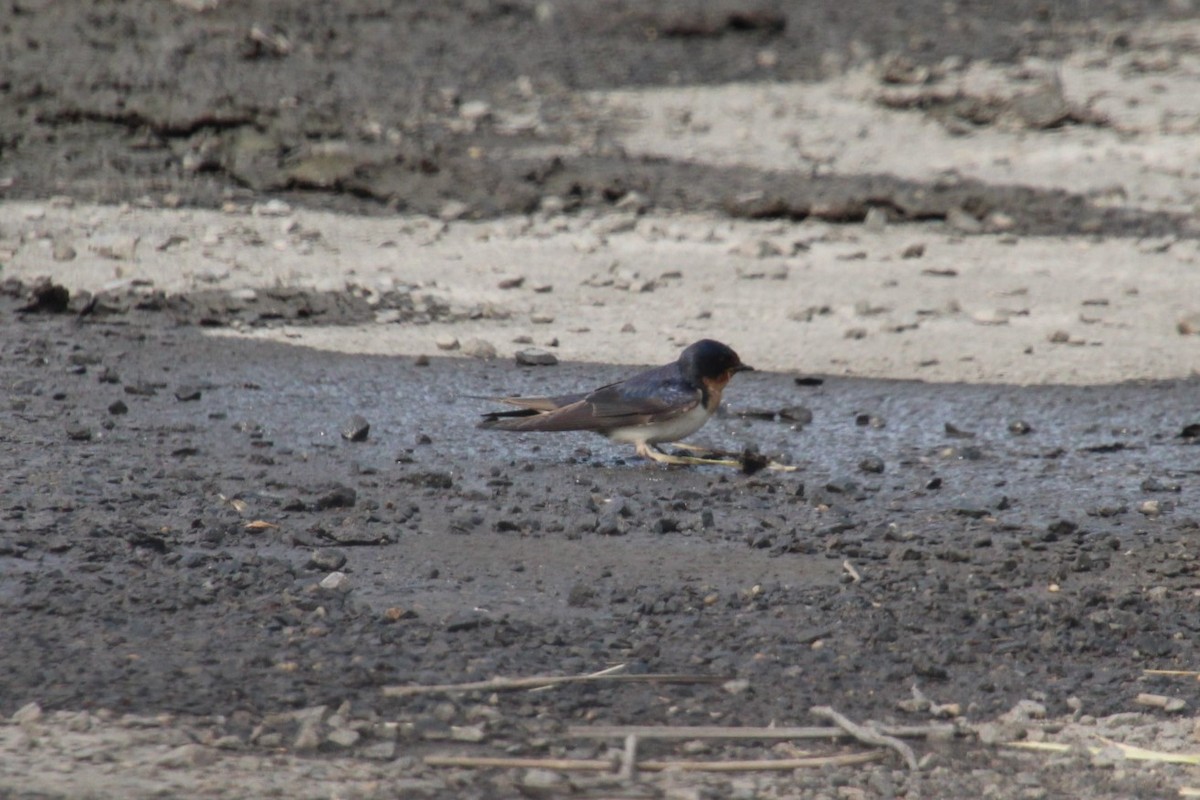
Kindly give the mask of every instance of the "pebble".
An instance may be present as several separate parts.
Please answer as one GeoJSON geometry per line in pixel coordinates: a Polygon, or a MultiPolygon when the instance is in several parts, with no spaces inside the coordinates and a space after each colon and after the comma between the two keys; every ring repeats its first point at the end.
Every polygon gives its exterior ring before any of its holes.
{"type": "Polygon", "coordinates": [[[1032,432],[1033,430],[1032,426],[1027,422],[1022,420],[1015,420],[1008,425],[1008,431],[1015,435],[1026,435],[1032,432]]]}
{"type": "Polygon", "coordinates": [[[24,705],[12,714],[11,718],[12,722],[19,724],[23,724],[36,722],[42,718],[43,714],[42,708],[38,702],[33,701],[24,705]]]}
{"type": "Polygon", "coordinates": [[[75,259],[77,255],[75,248],[69,244],[64,242],[57,241],[53,244],[52,251],[52,258],[56,261],[70,261],[75,259]]]}
{"type": "Polygon", "coordinates": [[[502,290],[510,290],[520,288],[524,283],[526,279],[522,276],[515,276],[506,278],[500,280],[497,287],[502,290]]]}
{"type": "Polygon", "coordinates": [[[1156,517],[1160,515],[1162,511],[1162,505],[1160,501],[1156,500],[1146,500],[1139,505],[1138,512],[1148,517],[1156,517]]]}
{"type": "Polygon", "coordinates": [[[100,257],[114,260],[129,261],[134,259],[140,238],[136,236],[117,234],[100,238],[89,245],[89,250],[100,257]]]}
{"type": "Polygon", "coordinates": [[[312,551],[306,567],[310,569],[317,569],[332,572],[339,570],[346,564],[347,557],[344,551],[336,548],[320,548],[312,551]]]}
{"type": "Polygon", "coordinates": [[[946,221],[949,226],[962,233],[978,233],[982,231],[984,227],[982,222],[974,216],[960,208],[953,208],[946,214],[946,221]]]}
{"type": "Polygon", "coordinates": [[[515,360],[517,364],[528,366],[552,366],[558,364],[558,359],[556,355],[540,348],[525,348],[515,353],[515,360]]]}
{"type": "Polygon", "coordinates": [[[181,402],[190,402],[200,400],[202,393],[198,387],[186,386],[180,386],[174,393],[175,398],[181,402]]]}
{"type": "Polygon", "coordinates": [[[495,359],[498,354],[494,345],[484,339],[478,338],[471,338],[463,342],[461,347],[463,354],[469,357],[485,360],[495,359]]]}
{"type": "Polygon", "coordinates": [[[862,459],[859,463],[859,469],[864,472],[878,474],[885,472],[885,463],[881,458],[874,456],[869,456],[862,459]]]}
{"type": "Polygon", "coordinates": [[[555,317],[550,314],[542,312],[531,314],[530,320],[533,324],[551,324],[555,321],[555,317]]]}
{"type": "Polygon", "coordinates": [[[441,207],[438,213],[439,220],[446,222],[458,220],[466,216],[470,211],[470,206],[461,201],[451,200],[441,207]]]}
{"type": "Polygon", "coordinates": [[[112,415],[125,415],[128,411],[128,407],[124,401],[118,399],[109,405],[107,410],[112,415]]]}
{"type": "Polygon", "coordinates": [[[1200,311],[1186,316],[1177,322],[1177,330],[1182,335],[1193,335],[1200,334],[1200,311]]]}
{"type": "Polygon", "coordinates": [[[350,487],[344,486],[337,486],[319,497],[316,501],[316,509],[321,510],[333,508],[345,508],[352,507],[356,504],[357,498],[356,490],[350,487]]]}
{"type": "Polygon", "coordinates": [[[264,203],[256,203],[251,206],[251,213],[256,216],[273,217],[282,217],[290,215],[293,210],[289,204],[279,199],[271,199],[264,203]]]}
{"type": "Polygon", "coordinates": [[[343,426],[341,430],[341,437],[349,441],[356,442],[362,442],[367,440],[370,432],[370,424],[363,416],[355,414],[343,426]]]}
{"type": "Polygon", "coordinates": [[[323,589],[334,591],[345,591],[349,589],[349,576],[340,571],[335,571],[330,573],[319,582],[319,586],[323,589]]]}
{"type": "Polygon", "coordinates": [[[435,345],[439,350],[448,351],[452,351],[457,349],[461,346],[459,340],[451,334],[440,334],[435,340],[435,345]]]}
{"type": "Polygon", "coordinates": [[[82,425],[73,425],[68,427],[66,432],[69,439],[76,441],[88,441],[92,439],[93,433],[91,429],[82,425]]]}
{"type": "Polygon", "coordinates": [[[813,413],[810,409],[802,405],[795,405],[783,408],[778,411],[778,414],[781,419],[803,425],[807,425],[812,423],[814,418],[813,413]]]}
{"type": "Polygon", "coordinates": [[[361,734],[356,730],[349,728],[339,728],[329,733],[325,740],[338,747],[345,748],[353,747],[361,738],[361,734]]]}

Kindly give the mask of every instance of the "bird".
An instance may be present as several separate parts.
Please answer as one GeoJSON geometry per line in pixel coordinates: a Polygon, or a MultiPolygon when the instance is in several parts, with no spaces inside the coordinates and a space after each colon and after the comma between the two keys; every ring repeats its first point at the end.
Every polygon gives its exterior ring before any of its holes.
{"type": "Polygon", "coordinates": [[[517,410],[487,412],[478,426],[485,429],[526,432],[593,431],[619,443],[634,444],[637,455],[660,463],[677,465],[712,464],[743,467],[744,462],[664,453],[656,445],[669,442],[684,450],[713,452],[678,442],[702,427],[719,407],[724,390],[734,374],[752,370],[731,347],[712,339],[702,339],[686,347],[674,362],[648,370],[588,392],[553,396],[507,397],[488,398],[517,408],[517,410]]]}

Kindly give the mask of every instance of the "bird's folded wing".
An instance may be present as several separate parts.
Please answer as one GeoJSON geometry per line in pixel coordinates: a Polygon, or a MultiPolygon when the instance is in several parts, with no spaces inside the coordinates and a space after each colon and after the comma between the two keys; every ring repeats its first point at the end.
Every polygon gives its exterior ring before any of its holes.
{"type": "MultiPolygon", "coordinates": [[[[541,411],[534,404],[522,403],[522,411],[497,412],[487,415],[482,425],[486,427],[516,431],[555,431],[588,430],[603,432],[632,425],[647,424],[669,419],[694,409],[701,399],[701,391],[678,384],[658,384],[652,387],[625,382],[609,385],[564,405],[541,411]]],[[[549,398],[509,398],[509,400],[545,400],[549,398]]]]}

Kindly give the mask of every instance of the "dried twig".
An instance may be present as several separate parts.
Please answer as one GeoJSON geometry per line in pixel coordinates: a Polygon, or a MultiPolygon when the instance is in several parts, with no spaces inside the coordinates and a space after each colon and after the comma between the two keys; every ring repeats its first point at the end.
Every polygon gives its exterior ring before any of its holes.
{"type": "Polygon", "coordinates": [[[671,674],[666,673],[644,674],[610,674],[606,672],[571,676],[538,676],[514,678],[499,677],[482,681],[452,684],[393,686],[382,687],[384,697],[404,697],[427,694],[472,692],[477,691],[514,691],[574,683],[601,682],[630,682],[686,684],[725,683],[730,679],[726,676],[671,674]]]}
{"type": "MultiPolygon", "coordinates": [[[[689,771],[722,772],[782,770],[861,764],[877,760],[884,756],[881,751],[803,758],[768,760],[718,761],[649,761],[638,763],[637,768],[642,771],[689,771]]],[[[556,759],[453,756],[429,756],[424,759],[425,764],[431,766],[519,768],[525,769],[538,768],[563,771],[577,770],[598,771],[611,771],[614,765],[611,760],[556,759]]]]}
{"type": "MultiPolygon", "coordinates": [[[[580,677],[597,678],[622,673],[628,665],[623,663],[595,672],[580,677]]],[[[535,687],[529,690],[531,693],[538,692],[545,692],[555,688],[555,685],[544,685],[535,687]]]]}
{"type": "MultiPolygon", "coordinates": [[[[569,738],[622,739],[633,734],[642,739],[677,740],[692,739],[728,739],[732,740],[755,739],[763,740],[778,739],[825,739],[854,738],[844,728],[823,726],[803,727],[652,726],[572,726],[567,728],[565,736],[569,738]]],[[[954,724],[944,723],[924,726],[881,726],[877,732],[889,736],[907,738],[947,739],[959,734],[959,730],[954,724]]]]}
{"type": "Polygon", "coordinates": [[[869,745],[889,748],[899,753],[911,771],[918,771],[918,764],[913,750],[905,743],[896,737],[887,735],[873,729],[856,724],[840,713],[828,706],[818,706],[810,709],[810,713],[828,720],[840,728],[857,741],[869,745]]]}

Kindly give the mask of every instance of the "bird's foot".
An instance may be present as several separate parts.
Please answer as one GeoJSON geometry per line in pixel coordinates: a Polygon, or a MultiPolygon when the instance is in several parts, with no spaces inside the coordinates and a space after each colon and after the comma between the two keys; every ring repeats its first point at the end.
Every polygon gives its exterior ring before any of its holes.
{"type": "Polygon", "coordinates": [[[786,472],[796,471],[798,467],[784,464],[768,459],[758,454],[747,451],[739,454],[677,442],[671,445],[677,449],[702,454],[695,456],[683,456],[665,453],[655,447],[642,443],[637,446],[637,454],[660,463],[679,465],[722,466],[738,469],[748,475],[763,469],[786,472]]]}

